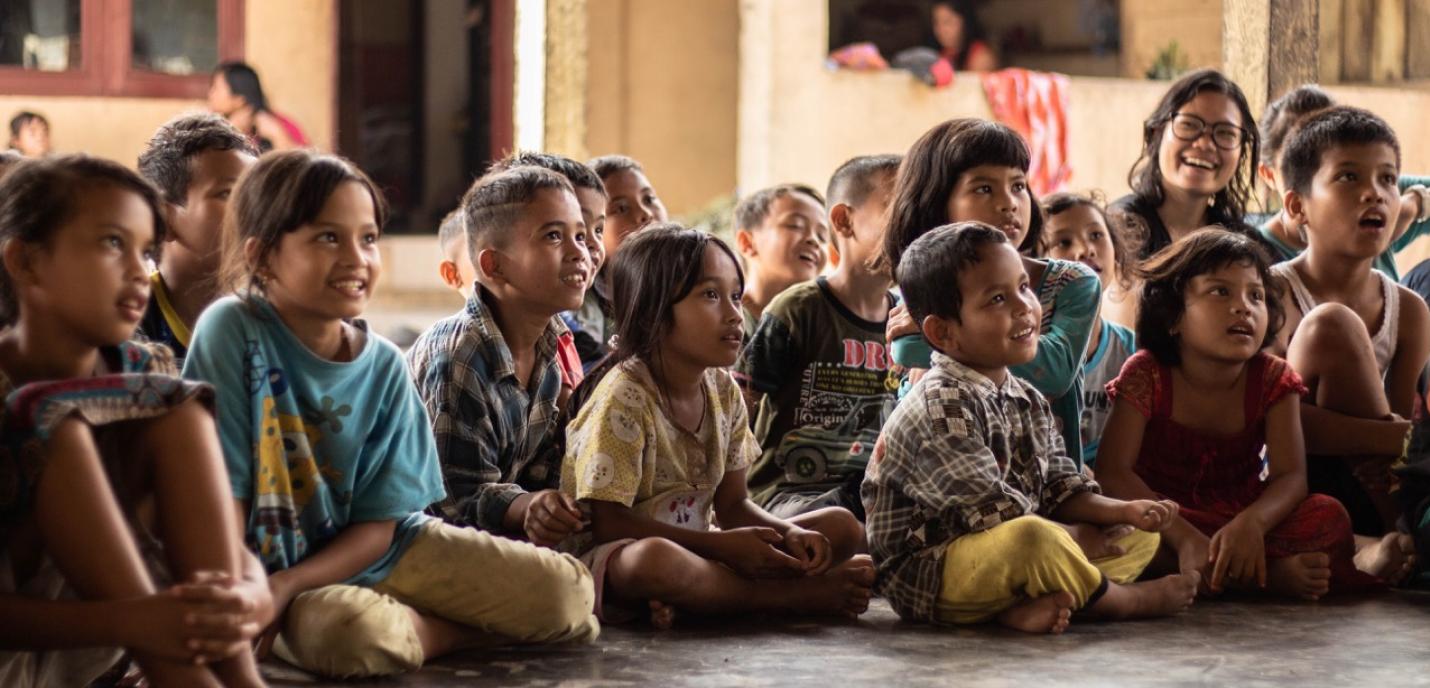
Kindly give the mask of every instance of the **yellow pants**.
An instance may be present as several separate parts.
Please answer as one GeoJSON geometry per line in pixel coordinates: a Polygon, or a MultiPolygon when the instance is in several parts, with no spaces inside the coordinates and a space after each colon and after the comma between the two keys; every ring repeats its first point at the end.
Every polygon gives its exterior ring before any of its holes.
{"type": "Polygon", "coordinates": [[[425,659],[412,619],[411,609],[478,630],[475,644],[550,643],[568,641],[590,642],[599,634],[599,625],[593,613],[594,590],[590,574],[574,557],[479,531],[432,521],[423,526],[386,579],[372,588],[349,585],[331,585],[302,593],[290,603],[282,632],[273,650],[279,657],[306,670],[333,677],[375,676],[417,670],[425,659]]]}
{"type": "Polygon", "coordinates": [[[1131,583],[1144,570],[1156,553],[1160,539],[1159,534],[1136,530],[1116,543],[1125,549],[1125,554],[1089,561],[1071,535],[1058,523],[1036,516],[1024,516],[983,531],[958,538],[947,547],[942,586],[935,611],[940,622],[964,624],[984,622],[1025,599],[1062,591],[1071,592],[1075,599],[1075,609],[1084,606],[1106,578],[1118,584],[1131,583]]]}

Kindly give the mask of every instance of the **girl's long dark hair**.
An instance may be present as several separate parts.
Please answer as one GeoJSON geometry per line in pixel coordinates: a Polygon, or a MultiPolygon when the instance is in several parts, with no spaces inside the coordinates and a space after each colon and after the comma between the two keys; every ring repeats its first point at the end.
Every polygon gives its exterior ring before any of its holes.
{"type": "Polygon", "coordinates": [[[616,338],[615,347],[584,379],[573,394],[568,406],[568,416],[574,417],[604,376],[614,367],[631,358],[639,358],[651,363],[657,355],[660,343],[669,334],[674,323],[673,307],[689,294],[701,276],[701,267],[707,247],[715,246],[728,255],[736,267],[742,291],[744,286],[744,276],[735,253],[724,241],[706,232],[686,228],[676,222],[651,226],[633,235],[623,243],[608,265],[616,338]]]}
{"type": "Polygon", "coordinates": [[[1228,185],[1216,193],[1207,215],[1208,222],[1234,227],[1243,223],[1248,202],[1252,195],[1254,174],[1259,160],[1260,139],[1249,103],[1239,86],[1217,70],[1203,69],[1189,73],[1172,84],[1143,126],[1144,148],[1129,172],[1128,183],[1136,196],[1150,202],[1152,207],[1160,207],[1164,201],[1163,177],[1158,161],[1158,152],[1164,135],[1172,119],[1180,108],[1202,92],[1220,93],[1233,101],[1239,112],[1243,132],[1240,162],[1228,185]]]}
{"type": "Polygon", "coordinates": [[[258,75],[254,69],[246,63],[234,61],[220,64],[216,69],[216,75],[224,78],[231,92],[244,98],[251,107],[257,112],[269,111],[269,107],[258,75]]]}

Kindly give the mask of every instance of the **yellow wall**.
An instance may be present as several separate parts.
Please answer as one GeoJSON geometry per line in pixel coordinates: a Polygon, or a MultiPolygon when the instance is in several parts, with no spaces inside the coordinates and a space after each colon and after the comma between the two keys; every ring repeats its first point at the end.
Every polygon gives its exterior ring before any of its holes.
{"type": "MultiPolygon", "coordinates": [[[[297,120],[317,147],[330,150],[333,146],[336,84],[336,4],[317,0],[246,0],[245,57],[261,75],[267,95],[277,110],[297,120]]],[[[59,152],[88,152],[133,166],[153,132],[164,122],[179,113],[204,107],[201,100],[142,98],[51,97],[0,95],[0,118],[7,122],[12,113],[26,108],[43,114],[51,122],[54,147],[59,152]]]]}
{"type": "MultiPolygon", "coordinates": [[[[788,180],[822,187],[838,164],[855,155],[904,151],[931,125],[953,117],[987,117],[991,115],[977,77],[961,73],[950,88],[932,89],[900,72],[866,73],[828,70],[823,66],[827,17],[823,0],[781,0],[746,3],[742,8],[740,121],[738,187],[745,192],[788,180]]],[[[1101,189],[1112,199],[1127,192],[1127,172],[1140,152],[1142,120],[1151,112],[1169,84],[1142,80],[1074,77],[1070,80],[1069,157],[1073,168],[1072,189],[1101,189]]],[[[1405,170],[1430,172],[1430,137],[1413,135],[1423,128],[1424,114],[1430,111],[1430,89],[1335,86],[1327,89],[1342,102],[1376,111],[1401,133],[1405,170]]]]}
{"type": "Polygon", "coordinates": [[[588,3],[587,148],[592,156],[621,152],[640,161],[672,214],[679,215],[700,209],[715,198],[732,192],[735,185],[736,118],[739,10],[736,0],[593,0],[588,3]]]}

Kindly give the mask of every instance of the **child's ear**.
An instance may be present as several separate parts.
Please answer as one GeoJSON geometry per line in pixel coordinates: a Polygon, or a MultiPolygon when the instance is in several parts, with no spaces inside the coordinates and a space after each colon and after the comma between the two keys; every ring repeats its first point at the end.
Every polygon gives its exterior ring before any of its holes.
{"type": "Polygon", "coordinates": [[[29,248],[22,240],[12,239],[4,243],[3,249],[0,249],[0,257],[3,261],[3,267],[16,283],[28,283],[32,281],[34,276],[31,267],[31,260],[29,248]]]}
{"type": "Polygon", "coordinates": [[[924,336],[934,348],[948,355],[952,355],[957,350],[956,324],[949,320],[935,315],[927,315],[920,324],[920,329],[924,336]]]}
{"type": "Polygon", "coordinates": [[[754,244],[753,233],[746,229],[738,229],[735,234],[736,248],[741,255],[747,258],[755,257],[757,254],[754,244]]]}
{"type": "Polygon", "coordinates": [[[444,283],[455,289],[461,289],[463,285],[456,263],[450,260],[443,260],[439,265],[439,275],[444,283]]]}
{"type": "Polygon", "coordinates": [[[829,212],[829,217],[831,234],[849,238],[854,237],[854,229],[852,223],[852,214],[853,210],[848,204],[840,203],[833,206],[829,212]]]}
{"type": "Polygon", "coordinates": [[[1274,190],[1276,188],[1275,177],[1275,171],[1273,167],[1265,162],[1260,162],[1257,167],[1257,175],[1269,188],[1274,190]]]}
{"type": "Polygon", "coordinates": [[[165,224],[169,230],[165,233],[164,242],[169,242],[176,241],[178,237],[177,233],[172,229],[178,225],[180,219],[185,209],[174,203],[165,200],[162,204],[162,210],[165,224]]]}
{"type": "Polygon", "coordinates": [[[258,265],[259,259],[259,244],[256,238],[251,237],[244,240],[243,249],[246,264],[255,271],[262,267],[258,265]]]}
{"type": "Polygon", "coordinates": [[[1305,196],[1293,189],[1288,189],[1285,193],[1283,199],[1283,210],[1294,226],[1300,226],[1306,224],[1308,218],[1306,213],[1307,209],[1305,196]]]}
{"type": "Polygon", "coordinates": [[[500,252],[490,248],[481,250],[476,257],[475,266],[479,277],[500,281],[504,281],[504,277],[500,252]]]}

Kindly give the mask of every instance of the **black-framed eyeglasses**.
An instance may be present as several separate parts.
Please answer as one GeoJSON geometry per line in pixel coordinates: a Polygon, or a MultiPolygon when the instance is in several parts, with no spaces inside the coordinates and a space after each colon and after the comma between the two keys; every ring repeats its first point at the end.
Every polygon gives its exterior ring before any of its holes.
{"type": "Polygon", "coordinates": [[[1178,113],[1169,118],[1171,133],[1177,138],[1184,141],[1194,141],[1201,137],[1210,126],[1212,140],[1217,147],[1226,150],[1234,150],[1241,145],[1244,135],[1244,128],[1226,121],[1210,125],[1203,119],[1195,114],[1185,113],[1178,113]]]}

